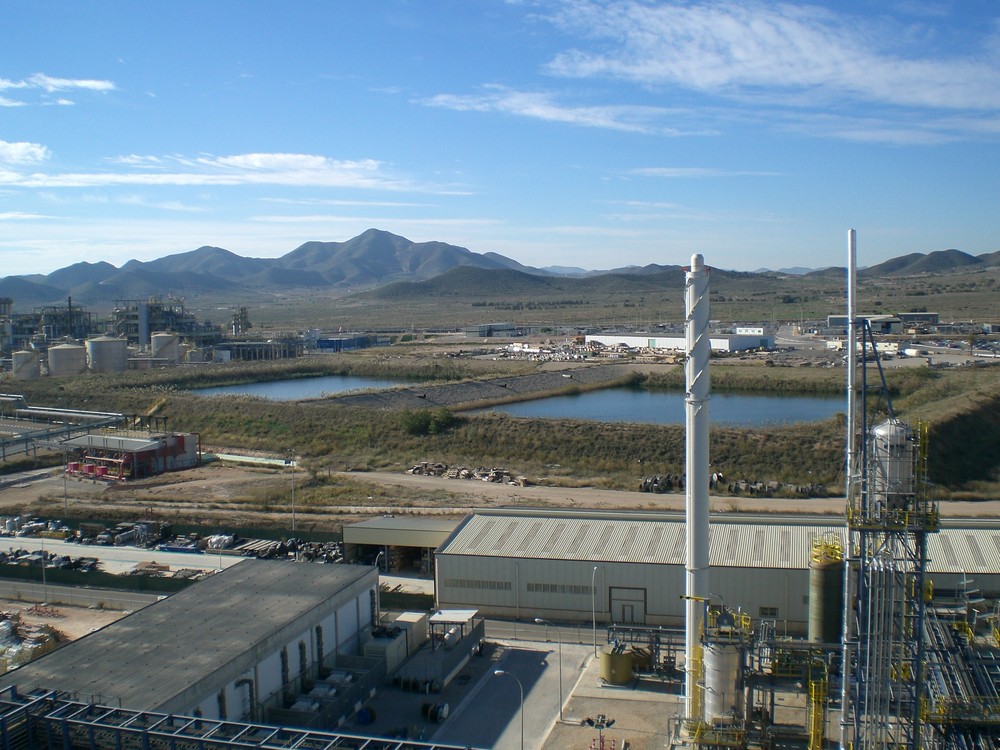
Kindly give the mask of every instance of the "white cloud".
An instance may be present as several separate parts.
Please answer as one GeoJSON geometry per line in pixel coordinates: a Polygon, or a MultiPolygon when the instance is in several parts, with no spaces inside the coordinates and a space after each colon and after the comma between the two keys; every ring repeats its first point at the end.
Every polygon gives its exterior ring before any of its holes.
{"type": "Polygon", "coordinates": [[[492,85],[483,88],[481,93],[474,95],[440,94],[421,101],[425,105],[463,111],[492,112],[531,118],[574,125],[646,134],[681,135],[684,131],[661,124],[665,119],[678,115],[679,111],[666,108],[637,105],[572,106],[560,103],[549,93],[519,91],[500,86],[492,85]]]}
{"type": "Polygon", "coordinates": [[[205,207],[188,205],[178,201],[152,201],[144,196],[138,195],[126,195],[117,199],[118,204],[152,208],[160,210],[193,213],[202,213],[208,210],[205,207]]]}
{"type": "MultiPolygon", "coordinates": [[[[5,162],[9,164],[33,164],[41,162],[49,158],[51,154],[48,148],[40,144],[27,142],[9,142],[0,140],[0,162],[5,162]]],[[[4,179],[0,173],[0,182],[4,179]]]]}
{"type": "Polygon", "coordinates": [[[427,207],[431,204],[413,202],[387,201],[346,200],[338,199],[303,199],[275,198],[260,198],[264,202],[291,205],[320,206],[344,206],[355,207],[359,206],[374,207],[427,207]]]}
{"type": "Polygon", "coordinates": [[[167,157],[131,155],[110,161],[124,170],[62,173],[0,171],[0,186],[42,188],[58,188],[141,185],[158,186],[204,186],[275,185],[309,187],[344,187],[364,189],[413,190],[435,193],[449,192],[444,186],[422,185],[391,175],[384,164],[376,160],[337,160],[311,154],[256,153],[224,156],[201,155],[196,157],[172,156],[167,157]]]}
{"type": "Polygon", "coordinates": [[[839,15],[818,6],[764,3],[753,0],[650,4],[633,0],[600,3],[593,0],[567,0],[553,19],[560,28],[602,44],[601,50],[573,49],[554,56],[547,71],[560,76],[577,78],[598,77],[631,81],[644,86],[669,86],[726,97],[777,97],[793,103],[805,90],[832,103],[841,97],[895,106],[996,111],[1000,100],[1000,80],[995,65],[970,52],[964,57],[936,58],[896,51],[890,45],[903,45],[910,31],[901,23],[887,28],[862,17],[839,15]]]}
{"type": "Polygon", "coordinates": [[[113,82],[104,80],[82,79],[73,79],[53,77],[42,73],[37,73],[28,77],[24,83],[32,87],[40,88],[49,93],[60,91],[74,90],[111,91],[117,88],[113,82]]]}
{"type": "MultiPolygon", "coordinates": [[[[116,90],[117,86],[114,82],[105,80],[60,78],[47,75],[43,73],[36,73],[26,78],[16,81],[0,78],[0,92],[10,90],[20,90],[26,93],[30,90],[43,91],[47,94],[70,91],[83,91],[106,92],[116,90]]],[[[25,106],[27,102],[0,96],[0,106],[10,107],[19,106],[25,106]]],[[[74,101],[65,97],[59,97],[53,100],[44,100],[45,103],[63,106],[74,105],[74,101]]]]}
{"type": "Polygon", "coordinates": [[[38,214],[34,214],[23,212],[15,211],[13,212],[0,212],[0,221],[25,220],[49,219],[54,217],[38,214]]]}
{"type": "Polygon", "coordinates": [[[630,170],[629,174],[652,177],[683,178],[759,176],[780,176],[780,173],[772,172],[740,171],[693,167],[680,168],[676,167],[647,167],[630,170]]]}

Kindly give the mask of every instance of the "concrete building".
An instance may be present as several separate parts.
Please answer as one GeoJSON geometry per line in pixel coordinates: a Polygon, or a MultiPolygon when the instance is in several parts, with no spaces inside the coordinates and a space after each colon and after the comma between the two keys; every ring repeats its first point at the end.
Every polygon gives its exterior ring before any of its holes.
{"type": "Polygon", "coordinates": [[[297,693],[302,682],[336,666],[340,658],[360,655],[370,632],[378,576],[372,567],[301,564],[248,559],[164,600],[147,607],[0,678],[0,691],[15,684],[22,693],[38,688],[65,691],[91,701],[134,709],[199,716],[208,719],[261,720],[287,700],[287,695],[297,693]]]}
{"type": "MultiPolygon", "coordinates": [[[[478,511],[467,517],[437,552],[435,578],[437,605],[443,608],[477,608],[485,616],[521,618],[543,617],[552,621],[681,626],[684,615],[686,529],[683,515],[647,512],[523,510],[478,511]]],[[[809,619],[810,554],[813,540],[832,534],[844,539],[844,523],[816,519],[713,518],[710,529],[712,595],[753,617],[775,621],[780,632],[804,633],[809,619]]],[[[1000,592],[1000,528],[973,527],[946,528],[929,540],[929,573],[936,590],[959,590],[969,579],[984,592],[1000,592]]]]}

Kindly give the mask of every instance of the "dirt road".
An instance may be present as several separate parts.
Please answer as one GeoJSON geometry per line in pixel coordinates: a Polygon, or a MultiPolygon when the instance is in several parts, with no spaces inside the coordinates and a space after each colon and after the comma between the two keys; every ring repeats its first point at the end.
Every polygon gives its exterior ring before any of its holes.
{"type": "MultiPolygon", "coordinates": [[[[89,480],[64,480],[58,470],[33,479],[31,474],[0,490],[0,515],[35,513],[46,516],[138,518],[149,515],[208,526],[289,528],[292,514],[290,474],[282,470],[215,463],[198,468],[125,484],[111,484],[89,480]]],[[[659,494],[599,489],[591,487],[522,486],[386,472],[339,472],[331,475],[329,486],[306,489],[301,475],[296,515],[300,529],[332,530],[358,519],[390,512],[397,514],[464,516],[471,508],[512,506],[612,510],[684,511],[684,494],[659,494]]],[[[710,511],[754,514],[763,513],[843,517],[844,498],[795,499],[711,496],[710,511]]],[[[944,518],[983,518],[1000,516],[1000,502],[947,502],[940,508],[944,518]]]]}

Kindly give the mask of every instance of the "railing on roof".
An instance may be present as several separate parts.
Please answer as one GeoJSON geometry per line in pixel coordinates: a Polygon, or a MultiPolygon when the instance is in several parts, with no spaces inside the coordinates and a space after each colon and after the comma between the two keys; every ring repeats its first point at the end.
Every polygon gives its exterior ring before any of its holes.
{"type": "Polygon", "coordinates": [[[29,731],[36,740],[35,747],[66,748],[82,747],[113,750],[125,747],[168,747],[172,750],[229,750],[255,748],[261,750],[439,750],[462,750],[468,746],[372,737],[344,733],[306,730],[259,724],[251,724],[105,706],[73,700],[55,691],[43,691],[27,694],[18,693],[15,686],[0,690],[0,729],[4,729],[2,750],[29,731]]]}

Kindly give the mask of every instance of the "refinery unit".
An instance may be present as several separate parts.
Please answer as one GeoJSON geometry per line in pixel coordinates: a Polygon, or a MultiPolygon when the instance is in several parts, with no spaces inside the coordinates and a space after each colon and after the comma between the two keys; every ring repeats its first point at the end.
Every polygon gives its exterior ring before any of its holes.
{"type": "MultiPolygon", "coordinates": [[[[471,515],[435,551],[437,607],[464,605],[446,598],[462,591],[489,606],[513,594],[514,620],[565,616],[564,602],[576,602],[573,619],[591,619],[602,681],[608,687],[641,686],[644,678],[676,681],[680,700],[661,716],[674,748],[841,748],[845,750],[992,749],[1000,744],[1000,621],[961,563],[973,558],[991,595],[997,593],[999,541],[992,524],[976,529],[947,528],[927,480],[928,430],[899,420],[887,395],[871,325],[855,311],[856,235],[849,235],[846,456],[847,497],[844,521],[797,531],[772,518],[772,532],[748,523],[723,525],[709,519],[709,452],[710,402],[709,269],[701,255],[693,256],[685,278],[686,477],[684,521],[606,513],[485,512],[471,515]],[[728,570],[715,564],[728,543],[784,572],[785,590],[776,607],[762,601],[764,587],[779,589],[746,559],[728,570]],[[666,594],[677,604],[670,621],[658,622],[650,616],[666,594]],[[671,560],[671,569],[644,566],[634,551],[671,560]],[[793,569],[792,555],[808,554],[808,569],[793,569]]],[[[355,656],[374,635],[379,616],[376,570],[359,566],[341,582],[346,599],[318,573],[295,574],[240,564],[231,572],[149,608],[159,639],[176,638],[167,624],[198,596],[213,597],[211,628],[185,642],[214,644],[152,681],[148,647],[114,679],[86,672],[99,643],[105,653],[120,646],[111,627],[98,640],[51,655],[0,682],[0,727],[23,748],[171,748],[209,750],[252,746],[361,749],[448,747],[252,723],[288,715],[260,713],[262,685],[279,698],[289,685],[312,686],[300,676],[325,665],[324,654],[355,656]],[[222,647],[230,660],[209,677],[197,665],[222,647]],[[265,595],[250,606],[263,622],[248,623],[243,604],[255,595],[265,595]],[[228,628],[247,627],[251,636],[235,643],[228,628]],[[293,616],[278,615],[285,597],[293,606],[293,616]],[[98,698],[118,697],[117,707],[98,698]]],[[[122,636],[146,639],[151,634],[127,627],[122,636]]]]}

